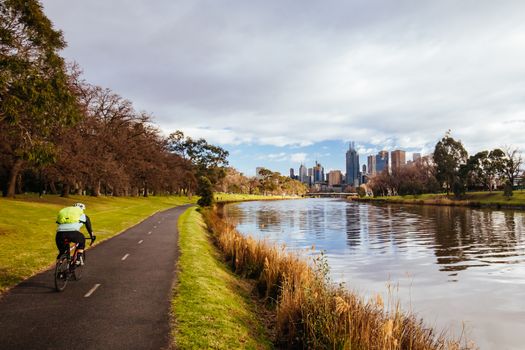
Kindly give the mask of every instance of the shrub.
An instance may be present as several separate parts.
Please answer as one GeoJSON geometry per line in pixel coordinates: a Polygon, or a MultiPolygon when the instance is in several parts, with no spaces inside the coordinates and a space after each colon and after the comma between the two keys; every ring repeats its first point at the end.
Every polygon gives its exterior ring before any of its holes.
{"type": "Polygon", "coordinates": [[[203,207],[211,206],[213,203],[214,199],[213,195],[213,191],[212,189],[213,187],[210,181],[207,177],[203,176],[199,177],[198,182],[197,195],[201,197],[198,201],[197,204],[203,207]]]}

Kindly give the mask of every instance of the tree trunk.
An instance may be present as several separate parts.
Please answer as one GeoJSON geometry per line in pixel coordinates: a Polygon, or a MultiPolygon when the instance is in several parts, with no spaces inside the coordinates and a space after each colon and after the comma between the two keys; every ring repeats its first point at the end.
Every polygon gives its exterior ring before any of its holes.
{"type": "Polygon", "coordinates": [[[83,187],[81,182],[78,182],[76,185],[75,193],[78,195],[82,195],[83,187]]]}
{"type": "Polygon", "coordinates": [[[16,159],[11,169],[8,182],[7,189],[7,193],[5,193],[5,196],[10,197],[14,197],[15,193],[18,176],[22,168],[23,163],[23,159],[16,159]]]}
{"type": "Polygon", "coordinates": [[[144,186],[143,197],[148,197],[148,186],[147,181],[144,181],[144,186]]]}
{"type": "Polygon", "coordinates": [[[93,189],[92,196],[96,197],[100,196],[101,192],[100,194],[101,185],[100,181],[96,181],[95,185],[93,189]]]}
{"type": "Polygon", "coordinates": [[[16,187],[16,194],[22,194],[24,193],[23,189],[22,178],[22,174],[19,173],[18,178],[17,176],[16,187]]]}
{"type": "Polygon", "coordinates": [[[69,197],[71,185],[69,183],[65,183],[62,188],[61,197],[67,198],[68,197],[69,197]]]}
{"type": "Polygon", "coordinates": [[[40,170],[39,173],[38,177],[39,183],[39,197],[41,198],[43,196],[44,192],[45,185],[43,179],[42,170],[40,170]]]}
{"type": "Polygon", "coordinates": [[[55,185],[54,181],[51,181],[49,184],[50,192],[53,194],[57,194],[58,192],[55,185]]]}

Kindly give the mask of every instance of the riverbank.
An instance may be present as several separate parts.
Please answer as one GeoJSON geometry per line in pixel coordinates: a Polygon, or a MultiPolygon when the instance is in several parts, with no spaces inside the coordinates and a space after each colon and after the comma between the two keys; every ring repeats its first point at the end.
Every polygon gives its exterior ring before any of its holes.
{"type": "Polygon", "coordinates": [[[79,202],[86,204],[86,214],[90,217],[97,240],[97,244],[113,236],[134,225],[156,212],[172,207],[195,202],[197,197],[190,198],[176,196],[156,197],[103,197],[73,196],[66,198],[50,195],[40,198],[35,195],[22,195],[14,199],[0,198],[0,294],[25,279],[51,266],[55,261],[56,255],[55,236],[56,226],[55,222],[58,211],[63,207],[79,202]]]}
{"type": "Polygon", "coordinates": [[[264,326],[257,316],[257,305],[253,303],[250,296],[253,285],[235,276],[222,261],[223,260],[212,243],[210,235],[200,213],[194,208],[190,208],[181,217],[179,221],[179,236],[180,256],[178,266],[178,281],[175,287],[175,294],[172,303],[173,318],[172,323],[172,342],[174,347],[180,349],[267,349],[272,348],[271,344],[266,335],[264,326]]]}
{"type": "Polygon", "coordinates": [[[214,193],[215,202],[223,204],[239,202],[246,201],[268,201],[281,200],[298,199],[303,198],[299,196],[289,196],[267,195],[240,194],[218,193],[214,193]]]}
{"type": "Polygon", "coordinates": [[[329,277],[326,261],[322,256],[309,262],[295,254],[287,253],[282,249],[240,234],[214,211],[203,210],[205,221],[213,234],[214,240],[232,270],[238,275],[255,282],[257,286],[256,293],[275,313],[275,339],[279,340],[276,346],[299,348],[344,348],[391,349],[465,349],[470,348],[458,340],[448,339],[441,333],[426,326],[414,316],[401,310],[397,302],[390,300],[384,301],[380,296],[367,300],[341,286],[332,284],[329,277]]]}
{"type": "Polygon", "coordinates": [[[368,197],[361,198],[357,197],[351,198],[352,201],[362,202],[385,203],[421,205],[454,206],[461,206],[481,208],[502,209],[525,210],[525,191],[514,191],[513,196],[509,199],[505,198],[502,191],[495,191],[493,192],[469,192],[460,199],[456,199],[453,195],[439,194],[428,194],[400,196],[368,197]]]}

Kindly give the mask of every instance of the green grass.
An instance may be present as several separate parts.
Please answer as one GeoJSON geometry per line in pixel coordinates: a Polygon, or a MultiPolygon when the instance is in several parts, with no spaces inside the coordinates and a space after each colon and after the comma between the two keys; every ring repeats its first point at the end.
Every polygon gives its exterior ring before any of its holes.
{"type": "MultiPolygon", "coordinates": [[[[0,198],[0,293],[52,264],[56,258],[57,250],[54,240],[56,228],[55,222],[58,211],[63,207],[78,202],[83,202],[87,205],[86,214],[90,217],[95,235],[98,243],[139,222],[146,217],[159,210],[195,201],[186,197],[99,197],[73,196],[68,199],[49,195],[42,198],[30,195],[26,195],[13,199],[0,198]]],[[[87,235],[84,227],[83,232],[87,235]]]]}
{"type": "Polygon", "coordinates": [[[525,191],[519,190],[515,190],[509,200],[504,196],[502,191],[484,192],[467,192],[465,196],[460,200],[455,199],[453,195],[439,194],[405,195],[407,196],[404,196],[375,197],[374,200],[390,202],[396,202],[429,204],[440,202],[450,201],[450,204],[463,204],[467,205],[472,204],[478,204],[490,206],[525,206],[525,191]]]}
{"type": "Polygon", "coordinates": [[[179,218],[179,238],[181,255],[179,259],[178,283],[172,305],[174,316],[172,331],[174,346],[179,349],[264,349],[271,348],[271,344],[264,335],[264,329],[260,322],[255,315],[255,306],[249,298],[250,288],[247,283],[235,277],[221,261],[217,251],[212,244],[208,232],[200,214],[194,208],[190,208],[179,218]]]}
{"type": "Polygon", "coordinates": [[[289,196],[284,196],[260,195],[240,194],[218,193],[214,193],[214,199],[218,202],[231,202],[240,201],[263,200],[271,200],[288,199],[299,198],[301,197],[289,196]]]}

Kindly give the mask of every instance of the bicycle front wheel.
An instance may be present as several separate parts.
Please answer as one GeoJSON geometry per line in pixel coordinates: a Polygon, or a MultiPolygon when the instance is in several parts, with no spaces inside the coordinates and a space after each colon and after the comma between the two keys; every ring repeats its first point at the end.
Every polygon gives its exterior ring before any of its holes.
{"type": "Polygon", "coordinates": [[[54,278],[55,285],[55,289],[59,292],[63,291],[66,287],[68,280],[69,270],[69,266],[67,258],[63,257],[61,257],[57,262],[56,264],[54,278]]]}

